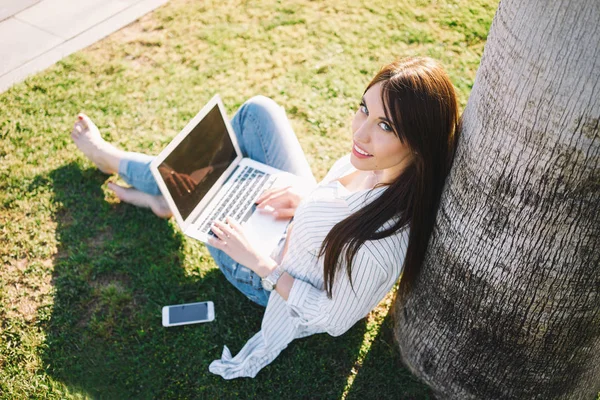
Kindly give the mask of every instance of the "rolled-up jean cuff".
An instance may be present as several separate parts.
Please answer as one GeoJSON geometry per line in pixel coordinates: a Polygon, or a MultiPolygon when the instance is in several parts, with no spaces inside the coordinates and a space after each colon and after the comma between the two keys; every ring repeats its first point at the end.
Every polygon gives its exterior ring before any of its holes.
{"type": "Polygon", "coordinates": [[[138,190],[151,195],[157,195],[161,194],[160,190],[150,170],[150,164],[153,158],[149,156],[145,159],[136,159],[124,158],[119,161],[119,176],[128,184],[138,190]]]}

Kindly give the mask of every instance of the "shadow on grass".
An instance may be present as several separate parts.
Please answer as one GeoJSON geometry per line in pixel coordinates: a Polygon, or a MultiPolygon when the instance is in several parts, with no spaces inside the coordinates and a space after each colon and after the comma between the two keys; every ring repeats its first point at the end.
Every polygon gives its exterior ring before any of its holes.
{"type": "Polygon", "coordinates": [[[390,312],[384,319],[378,334],[372,344],[347,395],[346,400],[359,400],[372,398],[415,399],[434,399],[433,395],[429,388],[422,383],[408,371],[402,363],[401,358],[393,338],[393,328],[392,313],[390,312]],[[375,393],[387,393],[391,397],[376,397],[375,393]]]}
{"type": "MultiPolygon", "coordinates": [[[[49,179],[40,177],[35,184],[52,186],[59,211],[56,215],[58,250],[55,260],[53,281],[55,293],[51,315],[45,320],[46,342],[41,350],[46,372],[54,378],[67,384],[72,390],[92,397],[109,399],[154,398],[341,398],[349,375],[357,359],[367,325],[363,320],[340,338],[318,335],[293,342],[275,361],[260,372],[257,378],[226,381],[208,372],[209,363],[220,356],[223,344],[227,344],[235,354],[260,327],[263,309],[248,300],[227,282],[201,244],[194,242],[184,250],[185,238],[168,222],[154,217],[151,212],[123,204],[112,204],[106,201],[101,186],[107,177],[94,169],[82,170],[74,163],[51,172],[49,179]],[[216,320],[212,323],[164,329],[161,324],[162,305],[211,300],[215,302],[216,320]],[[200,263],[186,264],[186,253],[191,245],[203,259],[200,263]]],[[[367,358],[350,394],[356,393],[355,398],[396,398],[398,393],[397,372],[389,369],[388,364],[397,367],[397,356],[384,351],[385,367],[367,358]]]]}

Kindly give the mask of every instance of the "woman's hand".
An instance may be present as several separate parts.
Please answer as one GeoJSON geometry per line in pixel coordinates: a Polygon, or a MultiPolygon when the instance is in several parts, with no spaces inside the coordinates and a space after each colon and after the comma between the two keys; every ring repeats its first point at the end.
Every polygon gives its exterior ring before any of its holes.
{"type": "Polygon", "coordinates": [[[269,189],[264,192],[256,201],[258,208],[267,211],[271,211],[273,216],[277,219],[288,219],[293,217],[298,206],[301,200],[300,196],[293,188],[288,186],[288,187],[269,189]]]}
{"type": "Polygon", "coordinates": [[[166,184],[174,189],[180,198],[193,192],[197,185],[205,179],[213,170],[212,166],[205,167],[198,170],[196,170],[189,175],[177,172],[165,164],[158,168],[166,184]]]}
{"type": "Polygon", "coordinates": [[[228,216],[225,223],[221,221],[215,221],[211,227],[217,238],[209,237],[208,244],[224,252],[235,261],[243,265],[252,270],[262,277],[268,276],[277,265],[274,260],[269,257],[264,256],[255,251],[247,240],[240,224],[228,216]]]}
{"type": "Polygon", "coordinates": [[[158,168],[167,186],[174,188],[178,196],[182,197],[189,194],[193,191],[197,184],[189,175],[185,174],[179,173],[167,166],[163,165],[158,168]]]}

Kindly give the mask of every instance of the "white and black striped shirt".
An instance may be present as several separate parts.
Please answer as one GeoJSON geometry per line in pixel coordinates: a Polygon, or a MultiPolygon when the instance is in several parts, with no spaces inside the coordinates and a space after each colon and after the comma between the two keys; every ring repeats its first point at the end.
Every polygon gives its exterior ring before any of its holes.
{"type": "MultiPolygon", "coordinates": [[[[349,192],[337,179],[355,171],[350,162],[350,154],[336,162],[325,178],[309,196],[302,200],[295,213],[293,231],[289,239],[289,247],[281,263],[289,274],[295,278],[287,302],[275,290],[271,293],[263,319],[261,330],[250,339],[236,356],[232,356],[226,345],[220,360],[213,361],[209,367],[210,371],[227,379],[239,377],[254,377],[262,368],[270,363],[292,340],[314,334],[326,332],[333,336],[338,336],[344,333],[376,307],[394,285],[401,271],[408,242],[408,227],[389,237],[374,241],[367,241],[358,251],[354,259],[352,269],[352,288],[344,266],[336,275],[330,300],[324,291],[323,262],[317,255],[324,238],[333,226],[377,197],[384,191],[385,187],[355,192],[349,192]]],[[[384,227],[391,225],[392,221],[388,221],[384,227]]]]}

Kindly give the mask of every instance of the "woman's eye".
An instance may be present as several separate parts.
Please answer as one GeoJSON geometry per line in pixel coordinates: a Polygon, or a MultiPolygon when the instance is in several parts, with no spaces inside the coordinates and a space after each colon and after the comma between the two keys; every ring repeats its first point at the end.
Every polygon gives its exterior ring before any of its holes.
{"type": "Polygon", "coordinates": [[[359,107],[360,111],[367,115],[368,115],[368,110],[365,104],[363,103],[361,103],[359,107]]]}
{"type": "Polygon", "coordinates": [[[384,131],[388,131],[388,132],[392,131],[392,129],[390,125],[384,122],[380,122],[379,125],[384,131]]]}

